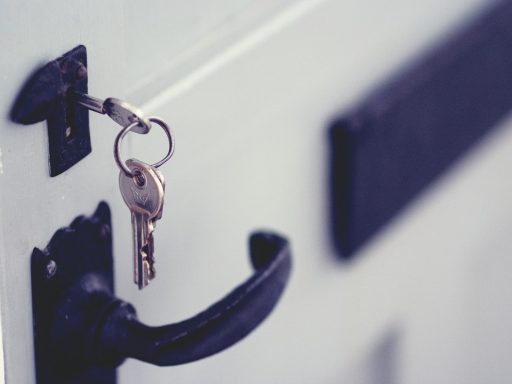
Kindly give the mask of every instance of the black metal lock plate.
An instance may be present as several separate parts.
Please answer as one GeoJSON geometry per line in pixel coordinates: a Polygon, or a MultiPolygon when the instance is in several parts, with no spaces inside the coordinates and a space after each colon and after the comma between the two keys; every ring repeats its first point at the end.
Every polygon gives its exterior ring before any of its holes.
{"type": "Polygon", "coordinates": [[[62,173],[77,163],[91,152],[91,145],[89,129],[89,118],[87,109],[76,104],[72,95],[74,91],[87,93],[87,58],[85,46],[80,45],[36,71],[25,84],[18,96],[11,111],[11,120],[18,123],[27,125],[47,120],[48,128],[50,176],[56,176],[62,173]]]}

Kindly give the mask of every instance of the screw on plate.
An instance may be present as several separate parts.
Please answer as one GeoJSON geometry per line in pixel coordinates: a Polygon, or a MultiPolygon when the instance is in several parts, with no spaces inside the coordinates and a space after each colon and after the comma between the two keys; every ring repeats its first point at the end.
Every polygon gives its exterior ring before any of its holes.
{"type": "Polygon", "coordinates": [[[50,260],[46,266],[46,277],[47,279],[51,279],[56,273],[58,268],[56,263],[54,260],[50,260]]]}

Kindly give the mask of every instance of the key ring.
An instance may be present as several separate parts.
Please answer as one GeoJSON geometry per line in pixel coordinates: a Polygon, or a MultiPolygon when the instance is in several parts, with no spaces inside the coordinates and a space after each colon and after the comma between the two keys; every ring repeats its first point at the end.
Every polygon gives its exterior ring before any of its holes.
{"type": "MultiPolygon", "coordinates": [[[[121,144],[124,137],[131,131],[135,128],[139,126],[139,121],[134,121],[134,122],[124,127],[118,134],[115,139],[114,148],[114,157],[116,162],[119,167],[127,176],[134,177],[136,176],[126,165],[124,161],[121,158],[120,151],[121,153],[121,144]]],[[[174,140],[171,132],[167,124],[160,118],[155,116],[150,116],[148,120],[155,123],[161,127],[164,131],[168,139],[169,144],[169,148],[167,153],[164,158],[157,162],[151,165],[157,169],[166,162],[172,157],[174,150],[174,140]]]]}

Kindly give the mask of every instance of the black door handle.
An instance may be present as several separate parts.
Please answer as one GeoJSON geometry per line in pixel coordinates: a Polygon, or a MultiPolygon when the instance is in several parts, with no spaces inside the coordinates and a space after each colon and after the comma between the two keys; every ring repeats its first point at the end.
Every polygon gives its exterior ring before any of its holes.
{"type": "Polygon", "coordinates": [[[139,322],[136,318],[134,308],[130,305],[122,302],[117,305],[108,318],[102,330],[101,345],[119,356],[133,357],[154,364],[164,366],[188,363],[212,355],[229,347],[247,335],[267,317],[277,302],[286,284],[290,271],[291,261],[287,241],[278,236],[264,233],[255,233],[250,238],[250,247],[251,259],[255,272],[250,278],[222,299],[204,311],[191,318],[178,323],[156,327],[150,327],[139,322]]]}
{"type": "Polygon", "coordinates": [[[255,274],[222,299],[194,317],[178,323],[155,327],[150,327],[139,322],[133,306],[115,297],[113,291],[111,242],[110,229],[110,212],[106,203],[101,203],[92,218],[79,217],[67,228],[59,230],[53,237],[45,251],[35,248],[32,257],[32,268],[36,361],[38,383],[80,383],[84,382],[115,383],[115,369],[127,356],[161,366],[184,364],[212,355],[229,347],[248,335],[269,315],[283,292],[291,270],[291,257],[288,241],[279,235],[260,232],[252,234],[250,238],[250,255],[255,274]]]}

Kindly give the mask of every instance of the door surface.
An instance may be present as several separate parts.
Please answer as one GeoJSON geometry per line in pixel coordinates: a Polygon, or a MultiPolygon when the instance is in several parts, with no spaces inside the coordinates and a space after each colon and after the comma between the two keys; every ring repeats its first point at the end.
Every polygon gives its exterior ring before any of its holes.
{"type": "MultiPolygon", "coordinates": [[[[512,342],[505,326],[512,322],[510,277],[512,248],[508,234],[512,221],[512,162],[512,121],[507,119],[364,248],[352,263],[341,263],[329,240],[327,127],[331,119],[417,55],[458,28],[488,2],[481,0],[411,2],[395,0],[369,5],[354,0],[206,1],[105,2],[93,1],[75,3],[55,0],[31,3],[4,1],[0,25],[2,50],[0,99],[4,118],[0,127],[0,279],[4,372],[7,383],[34,383],[30,270],[30,255],[33,247],[44,247],[52,234],[79,214],[90,214],[101,199],[112,207],[116,288],[119,296],[136,305],[140,319],[154,325],[183,319],[211,304],[251,272],[245,256],[247,237],[254,229],[271,228],[290,237],[295,259],[292,279],[283,299],[268,320],[244,341],[216,356],[184,366],[160,368],[129,359],[119,370],[119,383],[385,383],[509,383],[512,342]],[[155,232],[158,277],[144,291],[138,291],[131,278],[131,234],[129,214],[119,194],[112,146],[119,127],[104,117],[90,114],[92,153],[65,173],[52,179],[48,175],[48,142],[45,124],[21,126],[8,121],[9,109],[25,79],[36,67],[82,43],[88,49],[89,93],[98,97],[120,97],[140,106],[149,115],[159,115],[169,122],[176,138],[176,154],[162,169],[167,181],[165,212],[155,232]]],[[[151,162],[166,150],[162,134],[155,129],[147,136],[129,137],[125,153],[151,162]]]]}

